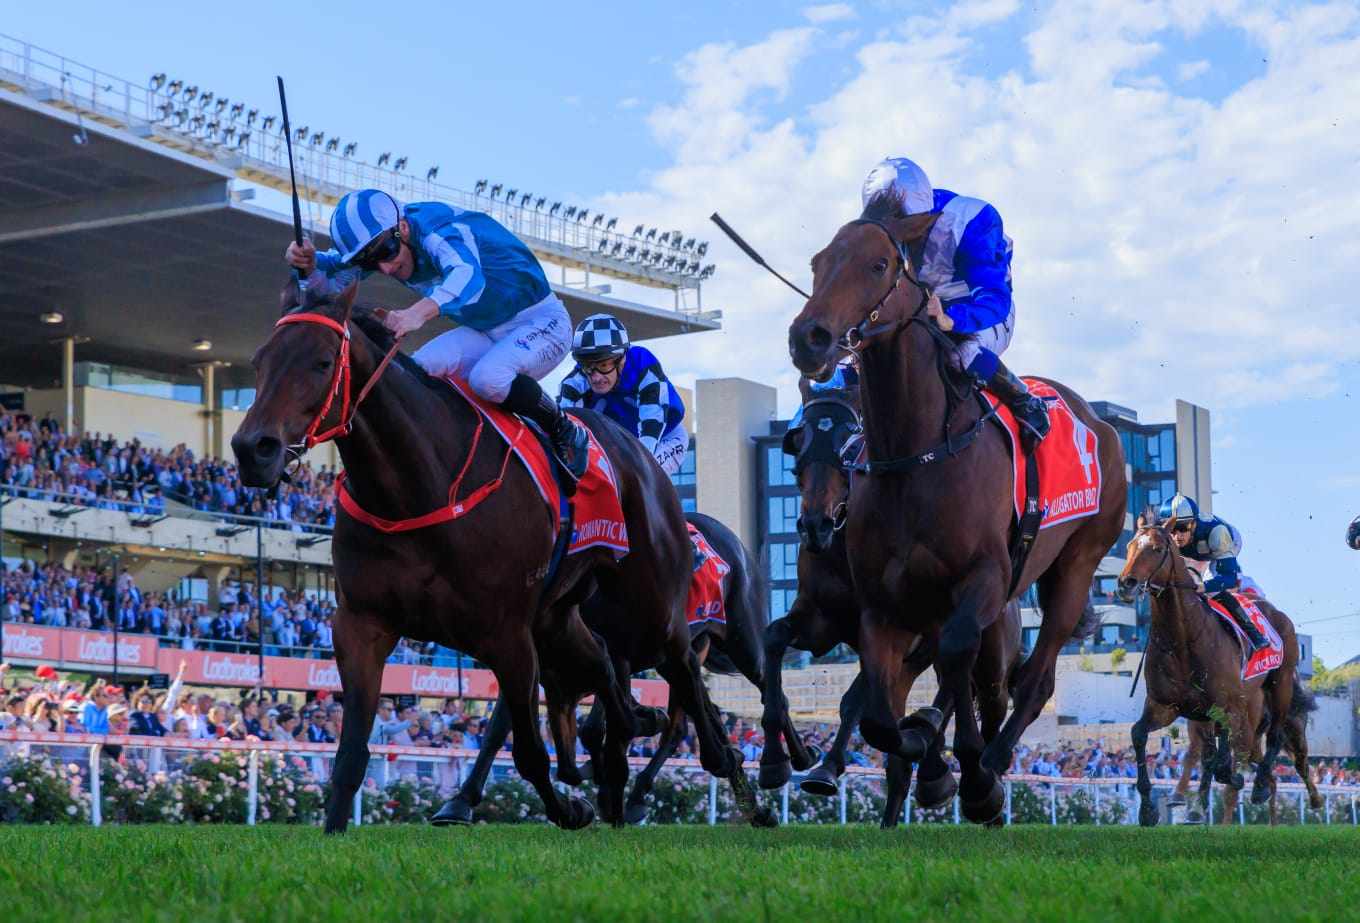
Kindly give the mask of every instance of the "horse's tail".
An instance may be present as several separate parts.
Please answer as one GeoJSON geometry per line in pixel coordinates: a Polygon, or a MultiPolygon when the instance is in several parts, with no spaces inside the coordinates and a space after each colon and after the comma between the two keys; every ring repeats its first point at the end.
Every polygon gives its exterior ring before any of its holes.
{"type": "Polygon", "coordinates": [[[1071,640],[1078,641],[1086,640],[1094,635],[1101,626],[1103,619],[1089,599],[1088,599],[1084,610],[1071,635],[1071,640]]]}
{"type": "Polygon", "coordinates": [[[1293,680],[1294,688],[1290,711],[1290,717],[1301,717],[1319,709],[1314,695],[1303,682],[1300,676],[1296,670],[1293,680]]]}

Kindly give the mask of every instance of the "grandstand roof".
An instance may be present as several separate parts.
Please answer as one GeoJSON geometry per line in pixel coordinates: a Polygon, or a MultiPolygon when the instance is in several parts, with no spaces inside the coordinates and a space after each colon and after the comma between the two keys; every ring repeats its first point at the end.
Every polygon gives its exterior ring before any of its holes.
{"type": "MultiPolygon", "coordinates": [[[[291,234],[291,218],[250,202],[254,190],[240,186],[238,165],[194,151],[176,150],[155,138],[153,128],[100,117],[99,108],[73,105],[44,86],[20,87],[0,79],[0,330],[0,364],[6,384],[50,385],[60,377],[60,351],[51,344],[67,335],[79,337],[78,358],[177,373],[210,359],[231,363],[238,371],[224,378],[248,377],[248,360],[277,315],[277,292],[286,278],[280,255],[291,234]],[[65,321],[55,326],[40,324],[39,314],[60,311],[65,321]],[[198,338],[213,342],[208,353],[191,349],[198,338]]],[[[553,285],[575,320],[602,309],[618,314],[637,340],[719,328],[714,315],[678,311],[612,298],[584,288],[553,285]]],[[[414,300],[413,293],[388,279],[374,279],[361,294],[364,300],[402,306],[414,300]]],[[[329,243],[323,230],[312,229],[319,243],[329,243]]]]}

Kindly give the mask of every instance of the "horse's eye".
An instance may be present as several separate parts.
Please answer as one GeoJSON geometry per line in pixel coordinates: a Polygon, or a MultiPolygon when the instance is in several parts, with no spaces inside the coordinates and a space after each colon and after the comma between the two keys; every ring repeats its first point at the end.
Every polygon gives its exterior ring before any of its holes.
{"type": "Polygon", "coordinates": [[[319,361],[314,365],[314,370],[318,372],[328,372],[332,367],[333,361],[328,359],[319,361]]]}
{"type": "Polygon", "coordinates": [[[873,264],[872,271],[877,275],[882,275],[888,270],[888,261],[885,259],[880,259],[873,264]]]}

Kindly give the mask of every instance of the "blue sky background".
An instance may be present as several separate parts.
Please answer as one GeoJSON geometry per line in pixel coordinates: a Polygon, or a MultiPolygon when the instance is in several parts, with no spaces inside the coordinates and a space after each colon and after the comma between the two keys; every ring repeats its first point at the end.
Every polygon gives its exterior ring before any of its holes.
{"type": "MultiPolygon", "coordinates": [[[[1360,653],[1360,556],[1341,545],[1345,525],[1360,509],[1360,444],[1353,397],[1360,388],[1360,328],[1354,308],[1360,235],[1360,40],[1355,5],[1240,4],[1235,2],[1026,4],[997,0],[966,3],[742,4],[324,4],[198,4],[139,3],[132,9],[69,1],[8,6],[0,31],[132,80],[160,70],[272,113],[275,74],[285,75],[294,121],[358,143],[361,159],[408,154],[416,174],[438,163],[441,180],[467,189],[480,176],[640,221],[712,238],[704,218],[718,208],[770,258],[804,282],[806,260],[856,209],[860,178],[884,154],[915,155],[939,185],[994,201],[1016,241],[1019,320],[1011,364],[1063,378],[1088,396],[1136,407],[1145,421],[1168,419],[1179,396],[1213,411],[1215,508],[1245,533],[1244,567],[1310,633],[1329,665],[1360,653]]],[[[719,275],[705,290],[705,304],[725,310],[725,330],[656,345],[676,379],[734,374],[778,384],[784,413],[796,400],[782,329],[799,305],[715,239],[719,275]]]]}

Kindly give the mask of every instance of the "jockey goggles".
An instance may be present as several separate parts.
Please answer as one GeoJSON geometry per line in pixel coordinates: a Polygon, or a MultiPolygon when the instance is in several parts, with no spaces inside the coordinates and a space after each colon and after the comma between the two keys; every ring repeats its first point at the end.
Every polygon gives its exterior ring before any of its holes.
{"type": "Polygon", "coordinates": [[[351,263],[362,270],[369,271],[376,271],[381,263],[393,261],[399,254],[401,247],[401,240],[394,229],[388,229],[376,238],[354,257],[351,263]]]}
{"type": "Polygon", "coordinates": [[[620,355],[605,359],[581,364],[582,372],[588,377],[605,377],[619,370],[624,359],[620,355]]]}

